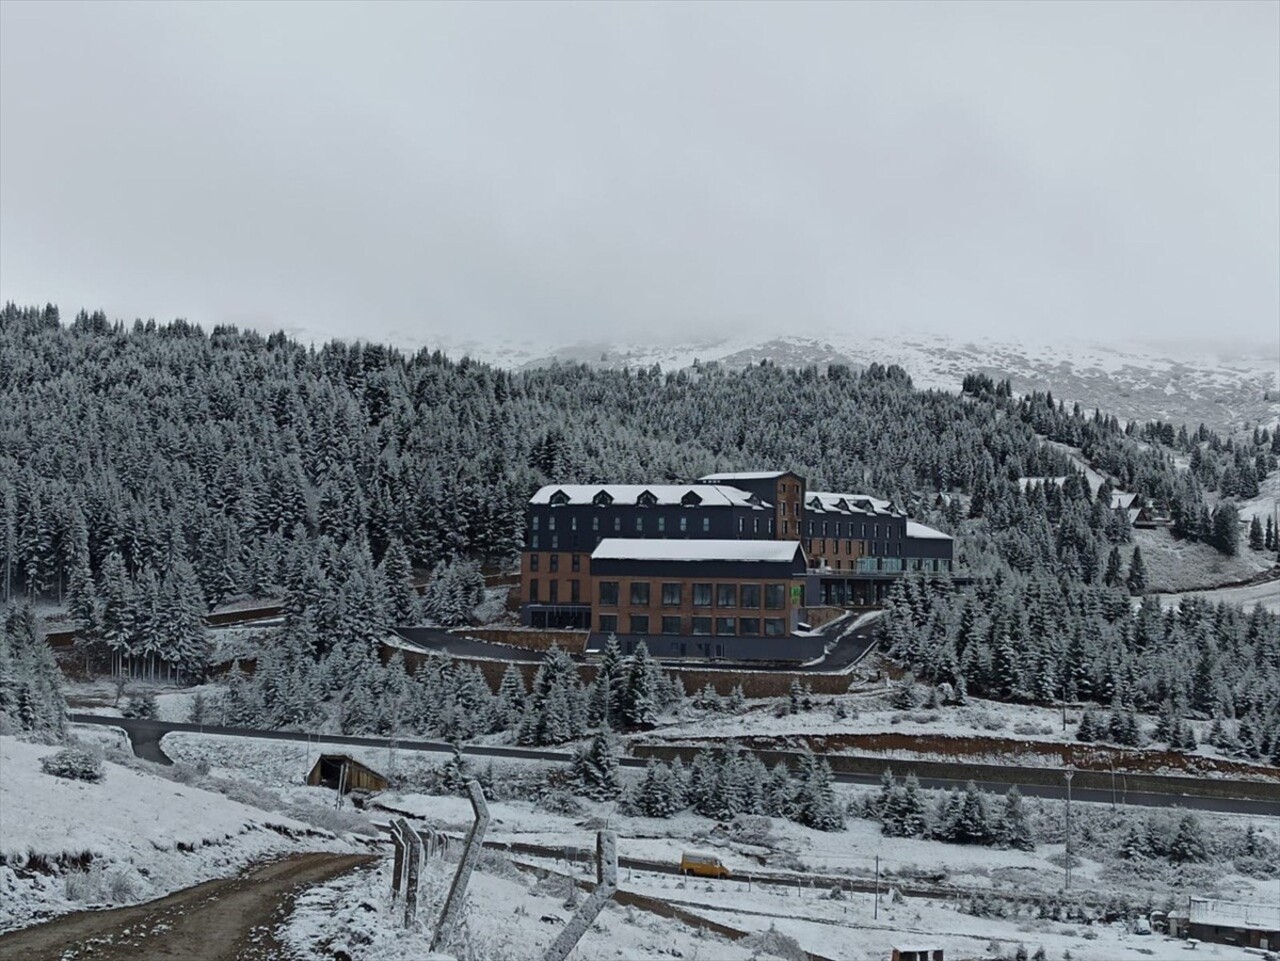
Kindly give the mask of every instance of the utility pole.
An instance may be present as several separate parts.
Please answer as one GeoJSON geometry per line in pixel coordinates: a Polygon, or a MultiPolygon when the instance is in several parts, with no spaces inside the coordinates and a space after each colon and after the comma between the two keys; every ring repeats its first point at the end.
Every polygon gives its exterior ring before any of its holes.
{"type": "Polygon", "coordinates": [[[1072,767],[1068,766],[1064,772],[1064,776],[1066,784],[1066,818],[1065,851],[1066,874],[1064,890],[1069,890],[1071,881],[1071,784],[1074,772],[1072,767]]]}

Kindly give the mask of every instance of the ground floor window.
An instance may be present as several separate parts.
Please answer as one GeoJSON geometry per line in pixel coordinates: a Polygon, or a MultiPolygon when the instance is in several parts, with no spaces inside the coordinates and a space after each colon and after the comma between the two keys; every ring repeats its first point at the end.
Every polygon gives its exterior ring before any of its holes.
{"type": "Polygon", "coordinates": [[[716,635],[736,635],[736,618],[718,617],[715,622],[716,635]]]}
{"type": "Polygon", "coordinates": [[[710,635],[712,631],[712,619],[709,617],[693,617],[691,620],[691,627],[693,635],[710,635]]]}
{"type": "Polygon", "coordinates": [[[618,619],[617,615],[611,614],[601,614],[599,617],[599,630],[603,633],[607,633],[616,634],[618,627],[618,619]]]}
{"type": "Polygon", "coordinates": [[[760,618],[739,618],[739,633],[743,635],[760,635],[760,618]]]}
{"type": "Polygon", "coordinates": [[[662,616],[662,634],[679,634],[681,631],[681,618],[678,616],[662,616]]]}
{"type": "Polygon", "coordinates": [[[765,636],[783,636],[786,634],[785,621],[781,618],[764,618],[765,636]]]}
{"type": "Polygon", "coordinates": [[[630,619],[630,633],[640,635],[648,634],[649,630],[649,619],[648,615],[632,615],[630,619]]]}

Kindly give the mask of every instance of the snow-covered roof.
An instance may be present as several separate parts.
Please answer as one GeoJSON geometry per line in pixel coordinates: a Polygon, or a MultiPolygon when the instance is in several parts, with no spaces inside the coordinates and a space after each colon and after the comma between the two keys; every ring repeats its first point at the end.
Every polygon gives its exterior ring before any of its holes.
{"type": "Polygon", "coordinates": [[[1115,491],[1111,495],[1111,506],[1112,510],[1128,509],[1134,506],[1138,495],[1134,493],[1115,491]]]}
{"type": "Polygon", "coordinates": [[[1190,899],[1189,918],[1193,923],[1209,924],[1217,926],[1266,930],[1272,930],[1280,926],[1280,908],[1274,905],[1238,903],[1194,897],[1190,899]]]}
{"type": "Polygon", "coordinates": [[[653,505],[677,506],[691,502],[701,507],[734,506],[764,510],[772,507],[754,495],[730,486],[705,484],[683,485],[650,485],[616,484],[592,485],[571,484],[567,485],[548,485],[539,489],[530,500],[531,504],[591,505],[603,493],[607,504],[632,505],[639,503],[641,496],[647,493],[653,496],[653,505]],[[563,498],[555,497],[563,493],[563,498]]]}
{"type": "Polygon", "coordinates": [[[951,536],[922,524],[911,521],[906,521],[906,536],[910,538],[927,539],[952,540],[951,536]]]}
{"type": "Polygon", "coordinates": [[[710,474],[699,478],[700,481],[717,482],[739,480],[761,480],[777,478],[789,473],[788,471],[757,471],[755,472],[729,472],[710,474]]]}
{"type": "Polygon", "coordinates": [[[898,514],[892,502],[861,494],[811,491],[806,494],[805,505],[810,510],[818,512],[880,514],[898,514]]]}
{"type": "Polygon", "coordinates": [[[690,561],[720,561],[790,563],[801,549],[797,541],[708,539],[687,539],[683,540],[624,538],[604,538],[591,554],[592,560],[690,561]]]}

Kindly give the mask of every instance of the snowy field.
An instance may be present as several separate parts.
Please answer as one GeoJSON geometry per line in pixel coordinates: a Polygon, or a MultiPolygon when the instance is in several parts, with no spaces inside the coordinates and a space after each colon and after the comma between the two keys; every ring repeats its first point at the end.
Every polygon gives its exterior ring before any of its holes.
{"type": "MultiPolygon", "coordinates": [[[[676,865],[683,850],[714,848],[738,879],[710,884],[731,900],[717,904],[727,910],[743,892],[742,878],[768,876],[806,880],[813,875],[865,880],[875,877],[877,856],[885,885],[940,883],[968,893],[1054,896],[1063,888],[1063,843],[1041,843],[1034,851],[1024,852],[884,836],[875,822],[850,817],[844,832],[819,832],[782,819],[759,819],[751,835],[726,834],[713,820],[688,812],[666,819],[625,816],[617,804],[582,801],[573,813],[559,813],[534,800],[492,800],[489,840],[538,845],[553,851],[591,849],[596,827],[611,827],[619,833],[619,856],[649,863],[676,865]]],[[[1105,805],[1076,805],[1074,888],[1110,897],[1161,900],[1193,894],[1240,900],[1275,900],[1275,883],[1235,875],[1228,865],[1213,864],[1142,877],[1120,870],[1091,839],[1114,816],[1105,805]]],[[[170,734],[163,740],[166,751],[191,763],[203,759],[218,768],[234,771],[281,790],[318,791],[297,786],[321,745],[297,745],[190,734],[170,734]]],[[[373,819],[401,815],[460,836],[471,823],[470,803],[460,797],[405,790],[385,792],[373,798],[365,813],[373,819]]],[[[1225,828],[1242,829],[1248,824],[1272,839],[1280,838],[1280,820],[1201,813],[1199,817],[1207,833],[1225,828]]],[[[1028,798],[1026,805],[1032,818],[1054,825],[1062,824],[1062,803],[1028,798]]],[[[410,758],[400,751],[400,772],[411,779],[445,760],[444,755],[420,755],[410,758]]],[[[497,761],[492,775],[504,783],[537,770],[537,763],[497,761]]],[[[379,769],[387,769],[386,750],[340,749],[379,769]]],[[[847,802],[866,797],[876,789],[839,785],[836,792],[847,802]]],[[[1006,924],[1005,939],[1020,940],[1018,927],[1031,919],[988,919],[990,924],[1006,924]]],[[[974,918],[949,911],[942,916],[955,920],[955,931],[973,930],[974,918]]],[[[1126,807],[1140,819],[1154,812],[1126,807]]],[[[552,857],[543,866],[557,867],[552,857]]],[[[673,877],[658,883],[680,883],[673,877]]],[[[1081,933],[1082,945],[1092,939],[1081,933]]]]}
{"type": "Polygon", "coordinates": [[[352,843],[296,819],[258,809],[217,794],[106,760],[104,780],[96,784],[55,777],[41,771],[40,760],[58,749],[0,736],[0,931],[18,927],[44,918],[93,905],[117,905],[147,900],[209,879],[232,874],[251,861],[280,854],[311,850],[353,850],[352,843]]]}
{"type": "Polygon", "coordinates": [[[1269,582],[1234,588],[1227,588],[1204,592],[1191,592],[1183,594],[1159,594],[1158,598],[1162,608],[1169,609],[1179,606],[1184,597],[1197,597],[1216,603],[1225,603],[1238,606],[1247,612],[1259,606],[1274,614],[1280,614],[1280,579],[1269,582]]]}

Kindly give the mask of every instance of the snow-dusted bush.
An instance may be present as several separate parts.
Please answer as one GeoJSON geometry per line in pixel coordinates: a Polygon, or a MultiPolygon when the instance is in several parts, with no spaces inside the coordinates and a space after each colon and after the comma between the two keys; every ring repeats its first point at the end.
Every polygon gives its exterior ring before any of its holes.
{"type": "Polygon", "coordinates": [[[68,747],[54,754],[46,756],[41,760],[41,768],[46,774],[67,779],[84,781],[92,783],[100,782],[104,776],[102,760],[98,755],[80,748],[68,747]]]}
{"type": "Polygon", "coordinates": [[[761,954],[778,957],[790,961],[807,961],[808,955],[794,938],[779,931],[772,923],[767,931],[753,933],[737,942],[741,946],[761,954]]]}
{"type": "Polygon", "coordinates": [[[120,904],[135,900],[139,895],[139,885],[132,868],[121,866],[105,868],[99,863],[94,863],[86,870],[74,870],[68,873],[64,880],[64,892],[68,900],[89,904],[101,904],[105,903],[120,904]]]}

